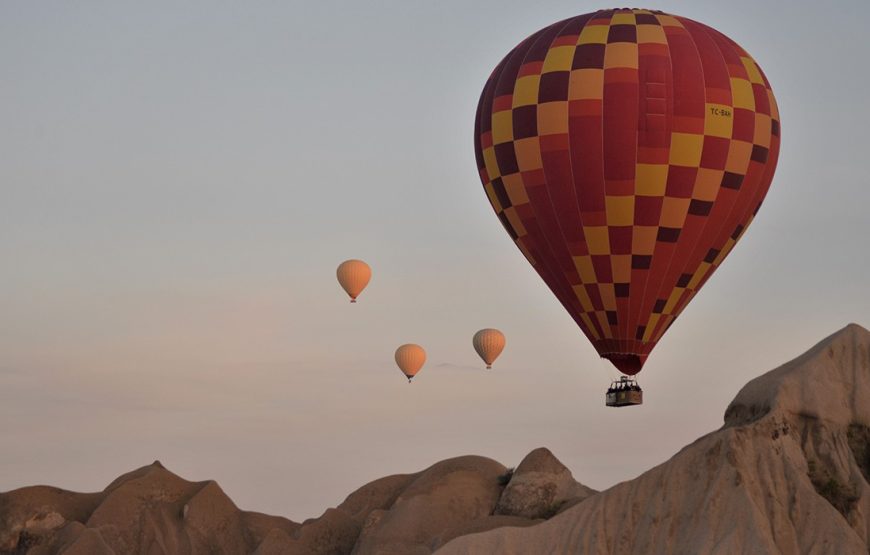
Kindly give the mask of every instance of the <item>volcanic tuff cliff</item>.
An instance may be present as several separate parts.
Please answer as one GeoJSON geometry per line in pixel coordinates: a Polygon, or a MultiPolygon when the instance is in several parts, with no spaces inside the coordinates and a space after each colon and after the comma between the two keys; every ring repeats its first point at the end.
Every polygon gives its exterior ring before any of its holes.
{"type": "Polygon", "coordinates": [[[99,493],[76,493],[45,486],[28,487],[0,494],[0,553],[63,554],[158,553],[354,554],[429,553],[456,536],[503,526],[529,526],[596,492],[574,481],[569,471],[546,449],[533,450],[514,473],[489,458],[468,456],[445,460],[415,474],[389,476],[372,482],[351,493],[342,504],[300,524],[280,517],[239,510],[214,481],[189,482],[173,474],[157,462],[123,475],[99,493]]]}
{"type": "Polygon", "coordinates": [[[726,410],[724,427],[695,441],[667,461],[635,479],[598,493],[576,482],[569,471],[545,448],[533,450],[513,472],[491,459],[469,456],[445,460],[415,474],[389,476],[369,483],[351,494],[341,505],[303,523],[238,509],[214,481],[188,482],[166,470],[159,462],[123,475],[99,493],[75,493],[44,486],[28,487],[0,494],[0,553],[64,554],[153,553],[352,553],[356,554],[499,553],[868,553],[870,526],[870,332],[853,324],[829,337],[798,358],[748,383],[726,410]]]}
{"type": "Polygon", "coordinates": [[[870,543],[870,340],[870,332],[854,323],[830,336],[798,358],[747,383],[728,407],[723,427],[695,441],[666,462],[637,477],[591,497],[543,523],[530,528],[505,528],[455,539],[438,552],[443,554],[502,553],[699,553],[867,554],[870,543]]]}

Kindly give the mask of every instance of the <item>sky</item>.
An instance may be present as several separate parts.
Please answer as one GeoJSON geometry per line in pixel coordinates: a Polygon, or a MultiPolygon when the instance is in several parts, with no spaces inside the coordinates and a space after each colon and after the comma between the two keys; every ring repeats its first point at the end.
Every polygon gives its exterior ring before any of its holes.
{"type": "Polygon", "coordinates": [[[763,68],[776,94],[782,118],[782,148],[777,172],[762,210],[733,253],[665,335],[640,375],[646,404],[622,411],[604,407],[603,395],[615,372],[602,360],[504,232],[480,187],[473,151],[473,121],[478,95],[495,64],[524,37],[556,20],[610,6],[581,1],[501,2],[473,2],[77,2],[3,2],[0,14],[0,491],[40,483],[84,492],[101,490],[118,475],[156,460],[188,480],[215,479],[241,508],[302,519],[318,515],[367,481],[393,473],[412,473],[453,455],[480,454],[514,467],[533,447],[548,446],[582,483],[599,490],[637,476],[720,424],[727,404],[748,380],[796,356],[851,321],[870,327],[870,297],[867,293],[870,187],[864,166],[870,149],[866,26],[870,3],[845,1],[823,9],[811,2],[664,2],[648,6],[708,23],[741,44],[763,68]],[[363,258],[373,267],[373,281],[353,306],[335,281],[335,267],[347,258],[363,258]],[[508,344],[492,371],[486,371],[470,345],[475,330],[499,327],[508,344]],[[393,363],[394,348],[410,341],[425,346],[429,361],[410,386],[393,363]]]}

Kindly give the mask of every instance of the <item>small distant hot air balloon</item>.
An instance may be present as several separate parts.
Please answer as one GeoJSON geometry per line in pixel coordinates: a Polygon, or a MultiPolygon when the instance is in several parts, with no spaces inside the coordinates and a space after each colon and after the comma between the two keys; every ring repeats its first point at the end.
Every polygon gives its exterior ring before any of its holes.
{"type": "Polygon", "coordinates": [[[337,269],[337,278],[341,286],[351,298],[350,303],[356,303],[356,299],[365,288],[369,282],[371,277],[371,268],[364,262],[360,260],[353,259],[342,262],[337,269]]]}
{"type": "Polygon", "coordinates": [[[403,344],[395,351],[395,361],[399,368],[408,379],[409,384],[413,377],[420,371],[426,360],[426,354],[424,349],[420,346],[416,344],[403,344]]]}
{"type": "Polygon", "coordinates": [[[476,352],[486,364],[486,369],[491,369],[491,365],[504,349],[506,341],[503,333],[497,329],[488,328],[480,330],[473,335],[473,346],[476,352]]]}

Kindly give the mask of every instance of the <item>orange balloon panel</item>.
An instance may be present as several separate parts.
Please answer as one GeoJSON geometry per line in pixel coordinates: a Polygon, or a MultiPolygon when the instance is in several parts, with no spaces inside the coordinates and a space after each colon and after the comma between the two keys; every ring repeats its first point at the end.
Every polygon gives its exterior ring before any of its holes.
{"type": "Polygon", "coordinates": [[[487,82],[479,102],[475,130],[476,159],[486,193],[505,229],[599,352],[624,373],[637,374],[659,339],[744,233],[765,196],[773,177],[780,144],[779,112],[768,81],[755,61],[731,39],[701,23],[656,11],[621,9],[585,14],[553,24],[524,40],[499,63],[487,82]]]}

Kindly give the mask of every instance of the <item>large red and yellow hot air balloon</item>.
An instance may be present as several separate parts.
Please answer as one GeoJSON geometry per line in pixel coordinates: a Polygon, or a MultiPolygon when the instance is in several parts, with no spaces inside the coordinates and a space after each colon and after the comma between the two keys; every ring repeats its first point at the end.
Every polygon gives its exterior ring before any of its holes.
{"type": "Polygon", "coordinates": [[[513,240],[599,352],[625,374],[637,374],[662,335],[741,238],[765,196],[774,174],[780,143],[779,113],[769,83],[757,64],[740,46],[718,31],[689,19],[641,9],[614,9],[578,16],[548,26],[524,40],[499,63],[487,82],[479,101],[475,129],[475,150],[480,176],[491,204],[513,240]]]}

